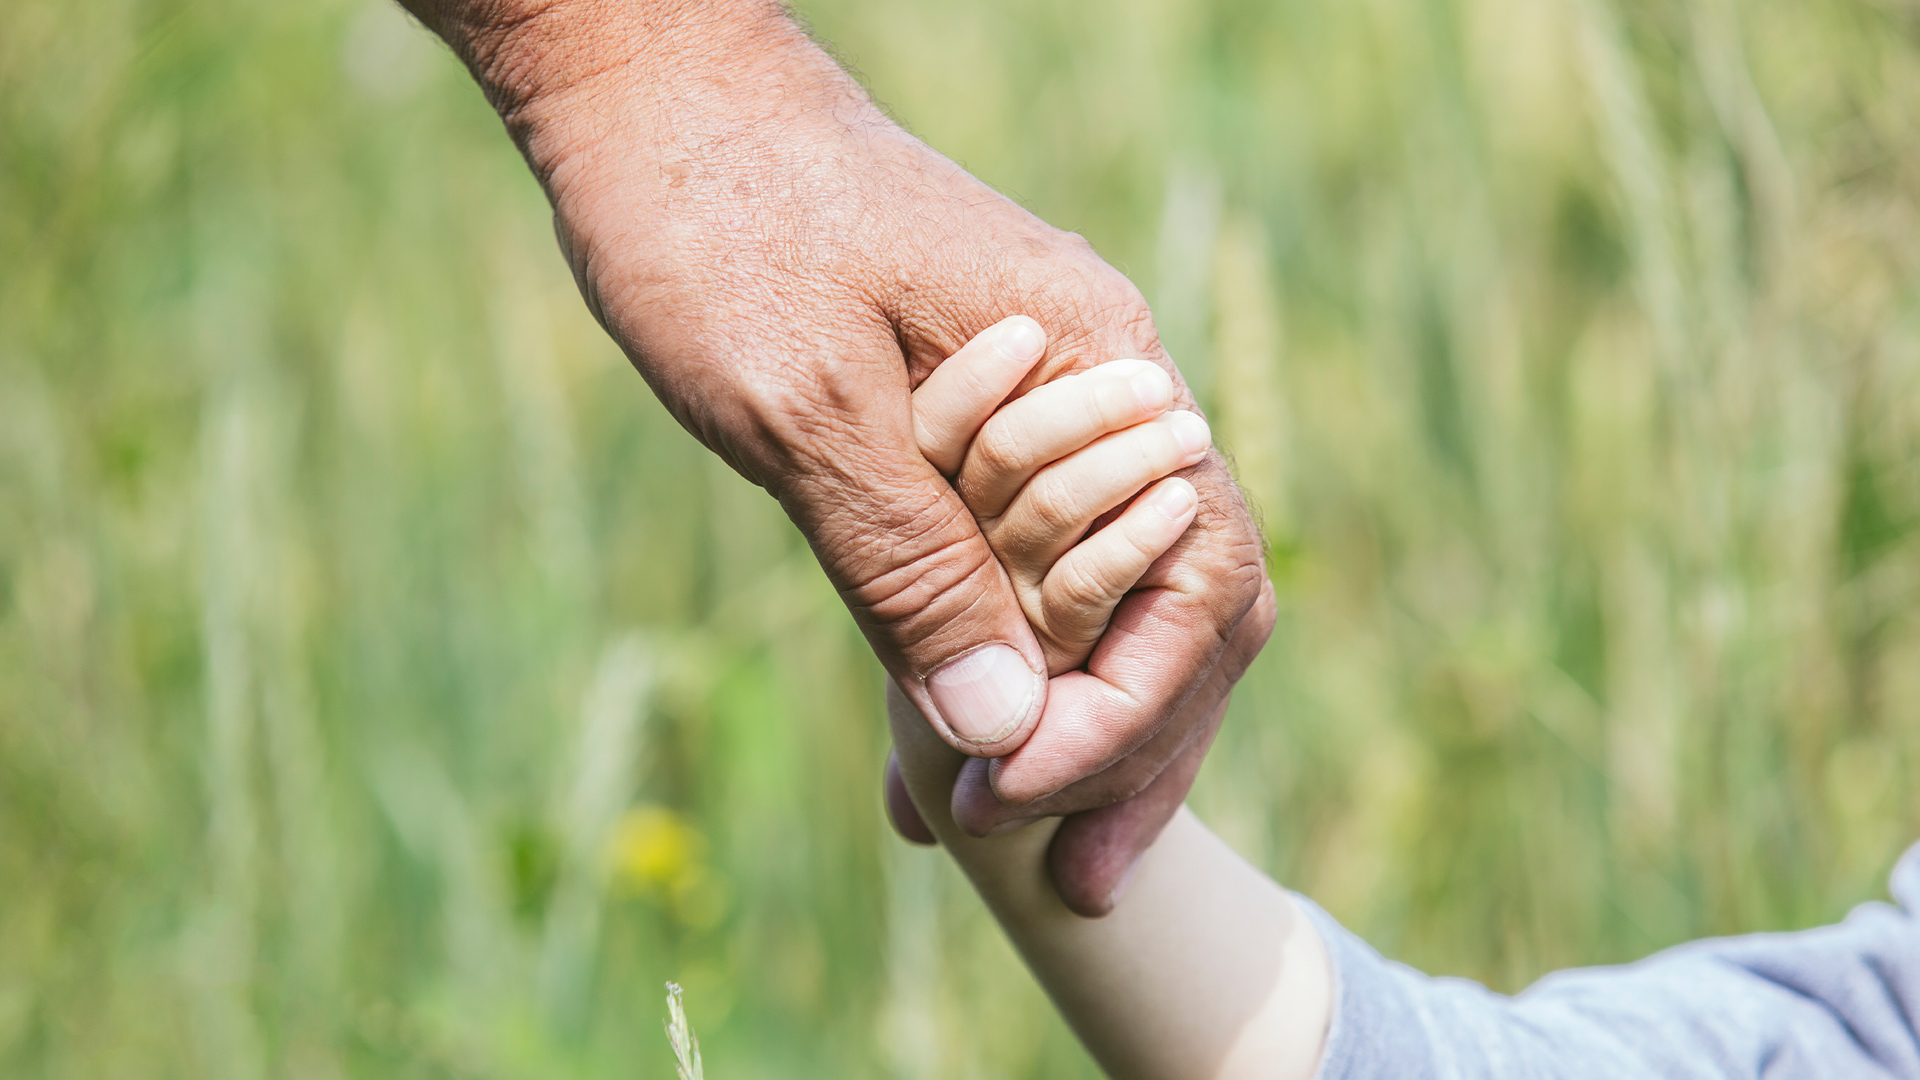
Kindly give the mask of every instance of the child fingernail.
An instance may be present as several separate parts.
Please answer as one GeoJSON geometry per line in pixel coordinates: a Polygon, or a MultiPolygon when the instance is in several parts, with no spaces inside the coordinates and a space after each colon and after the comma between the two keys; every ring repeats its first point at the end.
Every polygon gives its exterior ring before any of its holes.
{"type": "Polygon", "coordinates": [[[1169,421],[1174,437],[1183,453],[1190,457],[1204,453],[1211,445],[1210,427],[1198,413],[1182,411],[1173,413],[1169,421]]]}
{"type": "Polygon", "coordinates": [[[1170,521],[1183,521],[1193,513],[1197,505],[1197,494],[1192,486],[1184,481],[1176,479],[1159,487],[1149,497],[1150,505],[1170,521]]]}
{"type": "Polygon", "coordinates": [[[1142,371],[1131,378],[1130,383],[1142,408],[1150,412],[1159,412],[1172,403],[1172,381],[1160,368],[1154,367],[1142,371]]]}
{"type": "Polygon", "coordinates": [[[1037,357],[1045,348],[1045,334],[1035,320],[1022,316],[1015,316],[1001,323],[999,345],[1010,358],[1023,361],[1037,357]]]}

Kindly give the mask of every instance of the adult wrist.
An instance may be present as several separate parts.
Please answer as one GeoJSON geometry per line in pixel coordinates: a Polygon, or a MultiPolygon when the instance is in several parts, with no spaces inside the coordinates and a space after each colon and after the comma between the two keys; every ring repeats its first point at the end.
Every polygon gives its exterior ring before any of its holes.
{"type": "Polygon", "coordinates": [[[461,57],[543,183],[580,149],[627,133],[621,130],[654,120],[640,139],[620,138],[627,145],[696,134],[675,121],[696,110],[722,116],[739,111],[794,66],[820,66],[838,76],[841,71],[805,35],[775,0],[402,0],[461,57]]]}

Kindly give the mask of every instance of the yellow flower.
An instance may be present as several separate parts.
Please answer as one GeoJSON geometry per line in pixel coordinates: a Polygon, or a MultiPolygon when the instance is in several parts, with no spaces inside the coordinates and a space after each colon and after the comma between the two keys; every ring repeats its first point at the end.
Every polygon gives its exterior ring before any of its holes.
{"type": "Polygon", "coordinates": [[[669,809],[654,805],[634,806],[624,813],[615,828],[611,845],[616,877],[637,892],[663,898],[685,889],[689,882],[705,876],[705,841],[700,832],[680,815],[669,809]]]}

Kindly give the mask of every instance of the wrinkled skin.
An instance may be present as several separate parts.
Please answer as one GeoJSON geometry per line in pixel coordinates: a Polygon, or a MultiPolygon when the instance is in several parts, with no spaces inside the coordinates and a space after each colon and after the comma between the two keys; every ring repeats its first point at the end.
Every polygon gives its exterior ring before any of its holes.
{"type": "MultiPolygon", "coordinates": [[[[778,8],[757,2],[623,4],[607,0],[406,0],[468,63],[549,193],[560,242],[589,306],[677,420],[740,473],[772,494],[798,525],[886,669],[950,744],[977,758],[954,795],[957,820],[976,833],[1040,814],[1073,814],[1052,853],[1057,885],[1070,908],[1092,916],[1108,910],[1126,872],[1183,799],[1231,684],[1218,675],[1227,642],[1256,650],[1271,628],[1260,542],[1244,504],[1217,454],[1186,472],[1201,497],[1197,522],[1122,605],[1084,667],[1044,680],[1050,665],[978,527],[948,483],[914,448],[910,388],[976,333],[1014,313],[1033,316],[1051,337],[1028,385],[1120,357],[1146,358],[1173,373],[1179,406],[1194,409],[1137,290],[1078,237],[1048,226],[897,127],[778,8]],[[1034,675],[1032,699],[1003,727],[970,738],[943,720],[928,683],[950,661],[993,643],[1012,647],[1034,675]]],[[[925,836],[905,799],[889,797],[904,834],[925,836]]]]}

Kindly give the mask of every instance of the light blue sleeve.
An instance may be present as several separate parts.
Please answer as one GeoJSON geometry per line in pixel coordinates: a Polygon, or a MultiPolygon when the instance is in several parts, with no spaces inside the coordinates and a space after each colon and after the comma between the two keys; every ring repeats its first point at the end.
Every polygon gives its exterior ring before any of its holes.
{"type": "Polygon", "coordinates": [[[1465,980],[1429,977],[1384,958],[1310,902],[1302,903],[1326,939],[1334,966],[1336,1001],[1319,1080],[1548,1080],[1591,1080],[1650,1077],[1719,1080],[1807,1078],[1866,1080],[1920,1077],[1920,852],[1918,844],[1904,855],[1892,877],[1892,893],[1899,905],[1864,903],[1837,925],[1807,931],[1705,940],[1671,949],[1629,966],[1561,971],[1510,998],[1465,980]]]}

